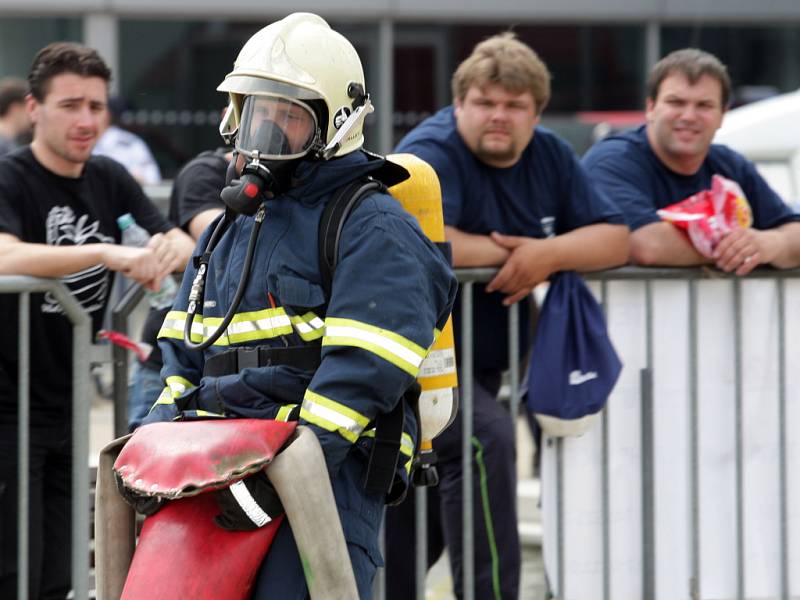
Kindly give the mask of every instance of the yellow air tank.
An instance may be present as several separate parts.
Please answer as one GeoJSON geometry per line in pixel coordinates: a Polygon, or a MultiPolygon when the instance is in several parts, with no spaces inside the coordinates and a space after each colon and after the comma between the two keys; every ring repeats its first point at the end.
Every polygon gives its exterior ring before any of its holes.
{"type": "MultiPolygon", "coordinates": [[[[453,329],[451,316],[432,346],[420,369],[418,380],[422,390],[419,402],[420,426],[420,455],[417,469],[414,474],[414,480],[417,485],[428,485],[437,483],[436,472],[430,468],[435,461],[431,441],[452,423],[458,408],[458,387],[453,329]]],[[[441,190],[436,173],[428,163],[411,154],[394,154],[386,157],[392,162],[402,166],[412,175],[409,179],[389,188],[390,194],[400,202],[406,211],[415,216],[426,236],[434,243],[445,243],[444,222],[442,208],[441,190]]]]}

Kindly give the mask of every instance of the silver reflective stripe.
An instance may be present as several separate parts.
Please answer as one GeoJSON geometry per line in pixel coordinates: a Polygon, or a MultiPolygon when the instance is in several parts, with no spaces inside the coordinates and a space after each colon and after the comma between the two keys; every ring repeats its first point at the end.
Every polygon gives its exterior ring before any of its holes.
{"type": "Polygon", "coordinates": [[[168,385],[173,396],[177,396],[181,394],[186,391],[186,386],[183,382],[171,380],[170,382],[168,377],[168,385]]]}
{"type": "Polygon", "coordinates": [[[318,317],[314,317],[314,318],[307,322],[299,320],[294,323],[299,332],[304,333],[308,333],[319,330],[324,328],[325,326],[324,322],[318,317]]]}
{"type": "Polygon", "coordinates": [[[230,490],[236,500],[248,518],[258,527],[262,527],[271,521],[271,517],[259,506],[247,488],[243,481],[238,481],[230,486],[230,490]]]}
{"type": "MultiPolygon", "coordinates": [[[[227,331],[229,335],[235,334],[246,333],[257,331],[267,331],[283,327],[290,327],[291,324],[288,316],[284,314],[260,319],[253,321],[247,321],[233,322],[228,326],[227,331]]],[[[214,330],[217,330],[215,325],[214,330]]]]}
{"type": "Polygon", "coordinates": [[[357,327],[333,325],[328,324],[326,330],[326,336],[330,341],[340,337],[357,339],[377,346],[398,357],[417,368],[420,366],[424,357],[388,337],[357,327]]]}
{"type": "Polygon", "coordinates": [[[307,334],[312,332],[313,330],[311,326],[301,321],[299,321],[294,324],[299,333],[303,334],[307,334]]]}
{"type": "Polygon", "coordinates": [[[305,398],[301,407],[310,413],[338,427],[338,428],[346,430],[357,436],[363,431],[363,427],[356,421],[328,407],[305,398]]]}

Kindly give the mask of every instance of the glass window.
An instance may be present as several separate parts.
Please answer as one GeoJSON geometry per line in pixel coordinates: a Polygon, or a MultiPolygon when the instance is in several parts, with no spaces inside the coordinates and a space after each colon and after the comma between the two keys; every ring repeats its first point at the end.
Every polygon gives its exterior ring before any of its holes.
{"type": "Polygon", "coordinates": [[[215,89],[231,69],[241,47],[262,26],[258,25],[214,21],[202,22],[121,20],[119,25],[120,45],[119,89],[123,104],[122,125],[140,135],[148,142],[166,178],[172,178],[180,166],[201,151],[223,145],[218,130],[221,113],[227,103],[227,96],[215,89]]]}
{"type": "MultiPolygon", "coordinates": [[[[201,151],[223,145],[218,130],[221,113],[227,103],[227,95],[216,91],[217,86],[231,70],[238,53],[250,37],[280,15],[273,18],[265,16],[256,22],[214,21],[160,21],[125,19],[119,22],[120,42],[120,93],[125,106],[121,121],[123,126],[142,136],[150,146],[166,178],[171,178],[184,163],[201,151]]],[[[370,72],[369,49],[374,46],[374,25],[352,26],[345,31],[339,24],[331,22],[332,28],[341,30],[351,40],[361,56],[368,79],[374,81],[377,75],[370,72]]]]}
{"type": "MultiPolygon", "coordinates": [[[[624,111],[641,110],[643,101],[644,73],[644,28],[639,26],[520,25],[513,28],[519,38],[533,48],[548,66],[553,76],[551,101],[544,114],[543,122],[565,136],[580,153],[591,141],[593,126],[576,121],[572,115],[579,111],[624,111]]],[[[450,78],[457,65],[468,56],[478,42],[509,28],[499,25],[407,26],[398,27],[395,51],[395,142],[425,117],[450,101],[450,78]],[[435,29],[436,35],[425,35],[435,29]]]]}
{"type": "Polygon", "coordinates": [[[795,25],[781,25],[750,27],[743,27],[739,25],[689,25],[683,26],[663,26],[662,31],[662,48],[663,54],[685,47],[697,47],[712,53],[728,66],[734,89],[734,105],[748,102],[779,93],[792,91],[800,87],[800,29],[795,25]]]}
{"type": "Polygon", "coordinates": [[[67,41],[82,42],[82,21],[78,18],[11,18],[3,17],[0,21],[0,76],[14,76],[22,78],[26,77],[30,68],[33,58],[37,51],[48,44],[55,41],[67,41]]]}

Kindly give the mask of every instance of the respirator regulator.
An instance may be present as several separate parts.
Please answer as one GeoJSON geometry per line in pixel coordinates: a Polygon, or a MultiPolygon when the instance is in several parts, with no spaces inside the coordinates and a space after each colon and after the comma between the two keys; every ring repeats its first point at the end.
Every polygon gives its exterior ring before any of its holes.
{"type": "Polygon", "coordinates": [[[266,215],[266,202],[290,189],[294,168],[319,144],[320,132],[314,111],[303,102],[280,96],[259,95],[245,97],[235,138],[234,158],[228,168],[225,187],[220,194],[226,208],[225,213],[216,226],[202,255],[196,259],[197,272],[190,292],[184,334],[184,343],[189,349],[204,350],[218,339],[230,323],[241,301],[249,277],[255,246],[261,226],[266,215]],[[254,217],[255,222],[248,243],[242,272],[234,298],[221,324],[201,342],[196,343],[190,338],[194,317],[203,303],[205,280],[212,252],[227,228],[239,214],[254,217]],[[242,162],[241,173],[236,176],[242,162]]]}

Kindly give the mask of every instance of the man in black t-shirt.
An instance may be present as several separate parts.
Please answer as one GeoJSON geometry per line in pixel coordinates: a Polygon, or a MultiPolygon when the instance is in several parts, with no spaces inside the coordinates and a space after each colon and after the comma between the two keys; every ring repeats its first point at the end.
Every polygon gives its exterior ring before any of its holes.
{"type": "MultiPolygon", "coordinates": [[[[41,50],[34,59],[28,79],[31,90],[25,105],[35,127],[32,144],[0,158],[0,275],[17,274],[61,279],[91,317],[94,333],[99,329],[108,298],[113,270],[156,290],[164,276],[185,264],[193,248],[190,238],[163,218],[120,163],[90,155],[105,119],[110,71],[95,51],[72,43],[54,43],[41,50]],[[146,248],[120,247],[121,235],[115,220],[126,212],[153,235],[146,248]]],[[[31,361],[30,378],[30,510],[29,598],[64,598],[70,589],[72,330],[58,303],[49,294],[32,294],[30,310],[31,361]]],[[[0,294],[0,313],[6,317],[0,325],[0,336],[8,343],[0,344],[0,563],[0,598],[16,598],[18,494],[17,451],[17,296],[0,294]]]]}
{"type": "MultiPolygon", "coordinates": [[[[170,199],[169,212],[170,221],[177,224],[196,241],[206,228],[225,208],[219,195],[225,184],[227,167],[231,157],[230,151],[225,148],[219,148],[214,151],[205,151],[187,163],[175,178],[170,199]]],[[[135,364],[129,388],[128,401],[128,422],[130,432],[138,426],[165,386],[159,372],[163,364],[161,353],[157,343],[157,336],[166,315],[170,311],[170,307],[162,309],[151,309],[144,324],[141,340],[152,346],[152,350],[146,361],[135,364]]]]}

